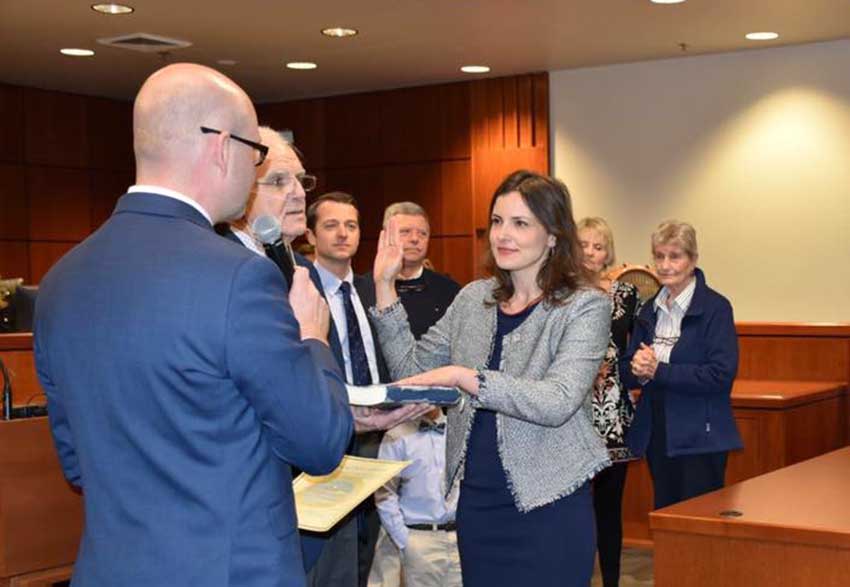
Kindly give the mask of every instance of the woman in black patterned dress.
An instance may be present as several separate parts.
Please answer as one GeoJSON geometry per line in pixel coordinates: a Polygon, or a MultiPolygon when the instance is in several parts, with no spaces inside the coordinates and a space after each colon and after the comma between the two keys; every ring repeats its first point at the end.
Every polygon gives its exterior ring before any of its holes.
{"type": "Polygon", "coordinates": [[[617,587],[619,583],[622,536],[622,500],[628,461],[634,459],[625,444],[625,436],[633,417],[634,408],[627,390],[620,383],[617,367],[619,357],[626,351],[627,339],[632,327],[638,300],[637,290],[634,285],[608,279],[603,275],[614,260],[614,244],[612,231],[603,218],[584,218],[577,225],[579,238],[584,254],[584,265],[597,276],[599,286],[606,290],[611,298],[612,310],[611,340],[593,389],[593,418],[596,429],[606,442],[613,465],[597,475],[593,483],[597,536],[597,547],[604,587],[617,587]]]}

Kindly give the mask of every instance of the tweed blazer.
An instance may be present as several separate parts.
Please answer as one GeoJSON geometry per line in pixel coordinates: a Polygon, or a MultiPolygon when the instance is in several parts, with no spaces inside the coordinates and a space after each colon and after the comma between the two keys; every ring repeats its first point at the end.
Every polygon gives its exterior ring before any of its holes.
{"type": "Polygon", "coordinates": [[[474,281],[460,292],[442,319],[417,342],[410,331],[405,310],[399,301],[379,312],[373,307],[371,311],[392,378],[397,379],[447,365],[459,365],[479,370],[481,384],[477,397],[468,397],[448,412],[446,468],[447,492],[462,475],[467,443],[476,409],[483,408],[497,412],[498,449],[517,508],[523,512],[542,506],[571,493],[610,464],[606,447],[592,425],[591,388],[608,345],[611,311],[609,298],[600,291],[585,289],[574,292],[565,305],[556,306],[541,302],[518,328],[504,338],[500,370],[486,370],[497,325],[497,306],[491,302],[495,279],[474,281]]]}

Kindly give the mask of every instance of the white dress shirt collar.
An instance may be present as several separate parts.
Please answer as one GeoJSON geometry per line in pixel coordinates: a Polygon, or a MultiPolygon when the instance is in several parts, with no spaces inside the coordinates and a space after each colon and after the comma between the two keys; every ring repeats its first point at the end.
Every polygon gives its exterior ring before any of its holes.
{"type": "Polygon", "coordinates": [[[241,241],[244,246],[263,257],[267,256],[264,249],[260,246],[251,234],[244,230],[237,228],[230,224],[230,229],[237,238],[241,241]]]}
{"type": "Polygon", "coordinates": [[[213,226],[212,219],[205,209],[196,201],[175,190],[159,186],[138,184],[127,189],[128,193],[136,193],[140,192],[156,194],[178,200],[190,206],[198,211],[213,226]]]}

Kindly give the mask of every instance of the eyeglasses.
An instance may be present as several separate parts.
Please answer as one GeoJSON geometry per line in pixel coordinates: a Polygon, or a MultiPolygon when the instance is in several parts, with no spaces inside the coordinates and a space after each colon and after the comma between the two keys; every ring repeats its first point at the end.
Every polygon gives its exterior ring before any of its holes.
{"type": "Polygon", "coordinates": [[[279,175],[269,180],[263,181],[256,181],[257,185],[269,186],[279,190],[283,190],[292,186],[293,179],[298,181],[306,193],[311,191],[317,186],[317,177],[306,173],[300,173],[295,175],[287,174],[279,175]]]}
{"type": "MultiPolygon", "coordinates": [[[[265,160],[269,151],[269,147],[260,143],[244,138],[234,134],[228,134],[228,138],[232,139],[236,141],[251,147],[256,151],[256,155],[254,165],[259,167],[265,160]]],[[[201,126],[200,129],[203,134],[222,134],[224,131],[212,128],[201,126]]]]}

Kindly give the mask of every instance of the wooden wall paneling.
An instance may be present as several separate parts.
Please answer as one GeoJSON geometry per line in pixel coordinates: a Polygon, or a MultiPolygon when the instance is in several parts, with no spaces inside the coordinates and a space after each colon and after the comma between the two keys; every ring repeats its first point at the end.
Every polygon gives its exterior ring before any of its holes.
{"type": "Polygon", "coordinates": [[[103,98],[86,97],[85,102],[88,133],[89,155],[88,159],[90,168],[120,170],[133,169],[135,164],[133,144],[133,103],[103,98]]]}
{"type": "Polygon", "coordinates": [[[361,238],[376,238],[380,230],[385,199],[383,194],[384,184],[384,170],[380,167],[365,167],[363,168],[333,169],[326,170],[325,175],[327,185],[325,191],[342,191],[353,195],[357,201],[360,212],[361,222],[361,238]]]}
{"type": "Polygon", "coordinates": [[[547,152],[548,158],[549,140],[549,80],[548,73],[532,74],[533,94],[533,109],[534,131],[533,146],[541,149],[547,152]]]}
{"type": "MultiPolygon", "coordinates": [[[[448,236],[473,235],[473,208],[472,193],[471,164],[469,159],[440,162],[440,168],[441,184],[439,193],[441,202],[439,224],[441,228],[441,234],[448,236]]],[[[434,213],[429,210],[432,217],[432,223],[434,213]]]]}
{"type": "Polygon", "coordinates": [[[432,234],[444,234],[442,222],[443,214],[442,171],[440,162],[429,162],[400,165],[393,165],[385,167],[383,172],[384,182],[383,192],[384,196],[384,207],[392,203],[402,201],[412,201],[422,206],[429,213],[432,234]]]}
{"type": "Polygon", "coordinates": [[[351,95],[327,98],[325,103],[326,129],[326,167],[332,168],[381,164],[382,155],[380,125],[380,98],[377,93],[351,95]]]}
{"type": "Polygon", "coordinates": [[[381,161],[389,163],[401,163],[438,160],[442,158],[443,108],[439,86],[411,88],[378,93],[379,126],[381,150],[381,161]]]}
{"type": "Polygon", "coordinates": [[[442,109],[441,124],[440,155],[442,159],[468,159],[471,155],[471,135],[470,86],[469,82],[439,85],[439,99],[442,109]]]}
{"type": "Polygon", "coordinates": [[[82,168],[89,165],[89,154],[86,109],[86,98],[81,96],[26,88],[24,92],[25,108],[25,125],[24,144],[26,161],[32,164],[82,168]]]}
{"type": "Polygon", "coordinates": [[[326,136],[325,99],[315,99],[271,104],[262,104],[257,106],[258,117],[260,124],[279,130],[290,129],[293,133],[295,145],[303,154],[302,163],[307,171],[311,173],[326,166],[326,136]]]}
{"type": "Polygon", "coordinates": [[[90,225],[92,231],[96,230],[101,224],[111,216],[118,200],[134,182],[133,172],[128,170],[91,170],[90,175],[90,184],[91,204],[90,225]]]}
{"type": "Polygon", "coordinates": [[[21,165],[0,163],[0,239],[28,240],[29,236],[29,203],[26,191],[25,176],[25,168],[21,165]]]}
{"type": "Polygon", "coordinates": [[[82,241],[91,231],[91,200],[88,171],[66,168],[30,166],[27,170],[26,183],[30,207],[29,230],[31,240],[82,241]]]}
{"type": "Polygon", "coordinates": [[[31,283],[29,252],[29,245],[28,241],[10,241],[0,240],[0,275],[4,278],[23,278],[25,283],[31,283]]]}
{"type": "Polygon", "coordinates": [[[473,264],[473,258],[474,236],[443,236],[432,239],[431,248],[437,252],[435,264],[437,271],[448,275],[463,286],[475,278],[475,270],[473,264]]]}
{"type": "Polygon", "coordinates": [[[48,271],[52,265],[79,243],[76,242],[55,242],[31,241],[29,244],[30,278],[32,283],[38,284],[42,278],[48,271]]]}
{"type": "Polygon", "coordinates": [[[648,514],[654,504],[654,497],[651,478],[648,466],[645,459],[629,462],[623,500],[623,534],[627,543],[632,546],[643,546],[650,545],[652,540],[649,529],[648,514]]]}
{"type": "Polygon", "coordinates": [[[0,84],[0,161],[15,162],[22,162],[24,158],[24,119],[23,90],[17,87],[0,84]]]}
{"type": "Polygon", "coordinates": [[[847,394],[799,407],[789,414],[786,422],[787,448],[787,461],[785,465],[791,465],[840,448],[845,444],[847,424],[847,394]]]}
{"type": "Polygon", "coordinates": [[[0,351],[0,355],[9,373],[11,379],[13,398],[13,405],[18,406],[41,404],[46,403],[46,398],[38,381],[35,368],[33,351],[16,350],[14,351],[0,351]]]}
{"type": "Polygon", "coordinates": [[[549,174],[548,131],[548,73],[516,78],[493,79],[474,82],[471,87],[472,181],[474,208],[474,226],[476,230],[485,230],[488,224],[489,203],[495,189],[509,173],[524,168],[542,173],[549,174]],[[530,129],[532,138],[530,142],[525,138],[530,129]]]}
{"type": "Polygon", "coordinates": [[[850,377],[850,337],[835,337],[739,336],[740,355],[738,377],[744,379],[801,380],[824,381],[847,381],[850,377]]]}

